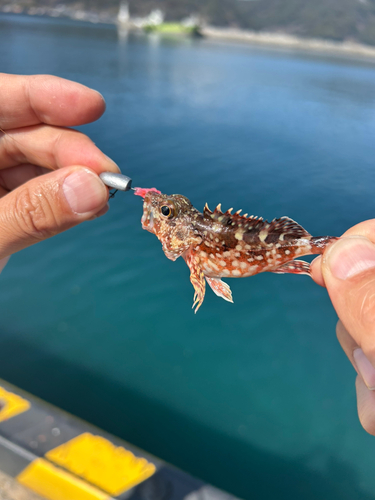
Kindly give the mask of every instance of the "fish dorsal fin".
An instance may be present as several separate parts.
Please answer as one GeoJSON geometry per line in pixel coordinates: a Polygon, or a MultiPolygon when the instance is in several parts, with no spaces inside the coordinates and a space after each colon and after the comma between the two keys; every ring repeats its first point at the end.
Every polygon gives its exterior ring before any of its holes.
{"type": "Polygon", "coordinates": [[[261,223],[264,220],[260,217],[252,216],[248,217],[248,213],[242,216],[240,214],[241,210],[239,210],[233,214],[231,213],[234,208],[231,208],[225,212],[222,212],[220,203],[212,213],[206,202],[203,213],[205,219],[218,222],[226,226],[237,226],[241,225],[244,229],[248,228],[249,229],[261,223]]]}
{"type": "Polygon", "coordinates": [[[219,216],[223,215],[223,213],[221,209],[221,203],[217,205],[217,206],[214,211],[214,212],[211,211],[206,202],[203,213],[206,216],[208,216],[213,219],[217,217],[215,216],[219,216]]]}
{"type": "Polygon", "coordinates": [[[207,202],[204,207],[203,214],[205,217],[210,216],[214,213],[209,209],[207,202]]]}
{"type": "Polygon", "coordinates": [[[264,223],[269,226],[265,228],[269,235],[279,235],[281,239],[289,240],[293,239],[304,238],[309,238],[312,236],[304,228],[292,219],[285,216],[277,219],[273,219],[270,223],[264,223]]]}

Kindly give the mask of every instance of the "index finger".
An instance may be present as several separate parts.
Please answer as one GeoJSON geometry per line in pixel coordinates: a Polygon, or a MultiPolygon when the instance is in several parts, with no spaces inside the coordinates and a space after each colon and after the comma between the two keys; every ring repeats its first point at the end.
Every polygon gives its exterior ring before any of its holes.
{"type": "Polygon", "coordinates": [[[42,123],[58,126],[76,126],[95,121],[105,112],[105,102],[100,93],[81,84],[50,75],[34,75],[30,76],[16,75],[11,75],[0,73],[0,128],[7,129],[35,125],[42,123]]]}

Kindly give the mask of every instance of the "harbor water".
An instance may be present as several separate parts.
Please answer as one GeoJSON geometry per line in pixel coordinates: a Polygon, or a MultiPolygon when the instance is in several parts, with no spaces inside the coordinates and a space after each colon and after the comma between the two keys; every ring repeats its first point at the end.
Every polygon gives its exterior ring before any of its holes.
{"type": "MultiPolygon", "coordinates": [[[[191,309],[193,292],[184,260],[170,261],[163,254],[159,240],[141,229],[142,199],[129,193],[118,193],[106,215],[14,255],[0,277],[0,377],[15,384],[244,499],[375,500],[375,441],[358,424],[354,385],[355,373],[338,344],[335,334],[336,317],[325,290],[305,276],[262,274],[248,279],[229,279],[235,304],[226,303],[207,289],[205,301],[196,316],[191,309]]],[[[49,73],[81,82],[102,92],[108,106],[105,115],[97,122],[80,128],[133,179],[134,186],[155,187],[166,193],[184,193],[200,211],[206,202],[212,210],[218,203],[269,219],[286,215],[298,221],[313,235],[339,235],[352,225],[375,216],[375,62],[201,40],[165,39],[116,32],[116,26],[92,25],[67,20],[0,15],[0,71],[21,74],[49,73]]]]}

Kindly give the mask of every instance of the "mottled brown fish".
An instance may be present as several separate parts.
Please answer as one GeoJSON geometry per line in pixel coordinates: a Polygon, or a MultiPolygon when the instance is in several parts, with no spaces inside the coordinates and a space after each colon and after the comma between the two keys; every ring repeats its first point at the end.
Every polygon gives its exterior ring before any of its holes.
{"type": "Polygon", "coordinates": [[[292,260],[297,257],[313,254],[321,254],[328,244],[339,238],[333,237],[312,237],[306,230],[293,220],[287,217],[282,217],[269,222],[255,216],[240,215],[241,209],[232,215],[232,208],[223,213],[219,204],[213,213],[206,204],[202,215],[184,195],[165,195],[156,190],[136,188],[136,193],[144,198],[144,208],[142,220],[142,227],[155,235],[161,241],[165,255],[173,261],[182,256],[190,270],[190,280],[195,290],[193,307],[197,311],[203,302],[205,294],[205,280],[209,284],[215,294],[233,303],[230,287],[220,279],[232,277],[247,277],[263,272],[302,274],[310,275],[310,263],[300,260],[292,260]]]}

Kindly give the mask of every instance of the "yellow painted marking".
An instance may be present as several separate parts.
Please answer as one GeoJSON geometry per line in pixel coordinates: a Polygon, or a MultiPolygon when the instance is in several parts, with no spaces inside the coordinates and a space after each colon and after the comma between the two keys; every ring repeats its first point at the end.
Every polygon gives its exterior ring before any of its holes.
{"type": "Polygon", "coordinates": [[[150,463],[144,458],[139,458],[129,451],[121,447],[117,447],[101,436],[95,436],[89,433],[85,433],[50,451],[45,455],[48,459],[90,482],[105,491],[115,496],[119,495],[125,491],[142,482],[155,473],[156,469],[154,464],[150,463]]]}
{"type": "Polygon", "coordinates": [[[64,471],[56,467],[43,459],[40,458],[35,460],[21,472],[17,478],[18,482],[47,499],[52,500],[108,500],[109,496],[105,493],[64,471]]]}
{"type": "Polygon", "coordinates": [[[17,395],[7,391],[2,387],[0,385],[0,422],[4,421],[28,410],[31,405],[28,401],[17,395]]]}

